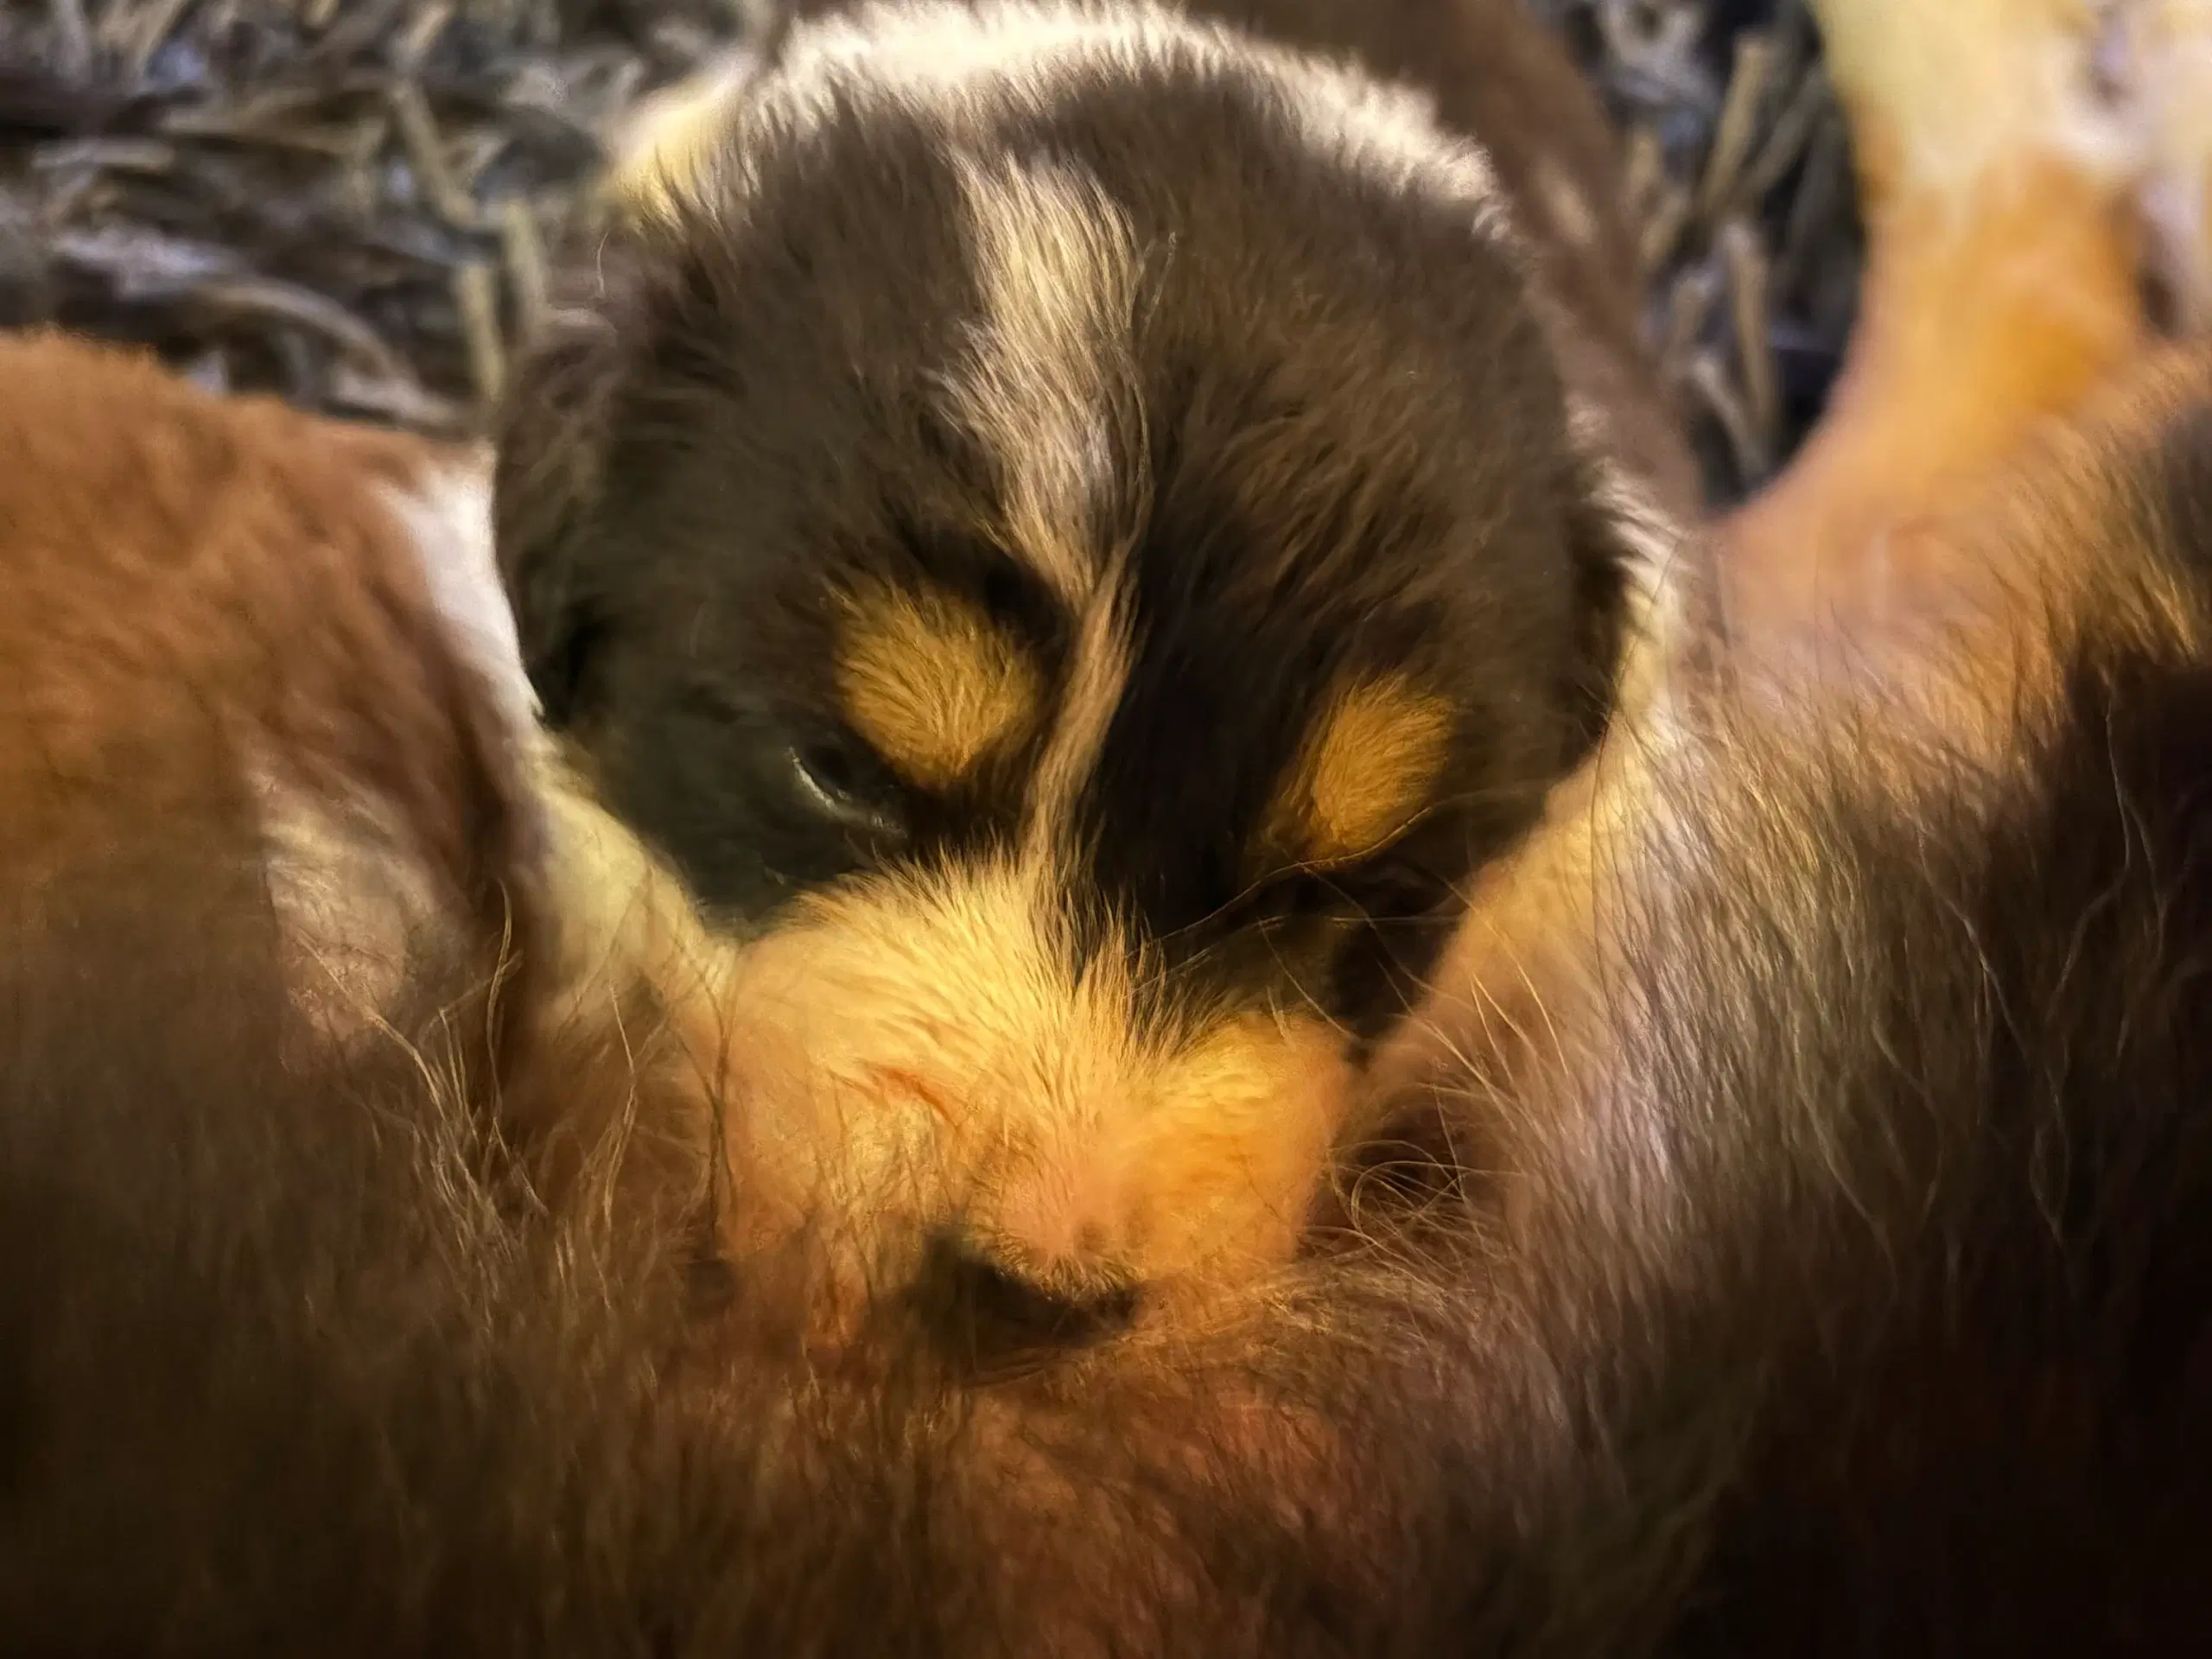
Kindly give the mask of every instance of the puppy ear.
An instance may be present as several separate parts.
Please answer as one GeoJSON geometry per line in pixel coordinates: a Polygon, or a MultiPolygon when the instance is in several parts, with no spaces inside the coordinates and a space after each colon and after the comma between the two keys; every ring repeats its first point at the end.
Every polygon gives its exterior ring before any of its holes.
{"type": "Polygon", "coordinates": [[[675,219],[716,174],[734,113],[769,60],[760,48],[737,47],[720,54],[678,81],[647,97],[623,123],[613,143],[604,191],[621,210],[639,216],[675,219]]]}
{"type": "Polygon", "coordinates": [[[1579,760],[1594,747],[1623,705],[1638,701],[1649,661],[1662,648],[1656,636],[1669,632],[1662,620],[1679,607],[1681,585],[1693,578],[1678,566],[1686,533],[1661,507],[1642,481],[1605,451],[1595,423],[1585,416],[1575,422],[1569,529],[1570,555],[1574,563],[1576,632],[1566,695],[1571,715],[1571,760],[1579,760]]]}
{"type": "Polygon", "coordinates": [[[582,285],[572,303],[556,308],[523,356],[499,416],[495,509],[500,568],[518,621],[524,658],[547,724],[556,729],[574,722],[588,692],[594,654],[607,633],[607,616],[593,591],[593,551],[613,453],[627,428],[630,406],[668,343],[683,332],[670,316],[698,297],[686,248],[698,234],[701,197],[727,193],[722,153],[733,113],[764,65],[759,52],[732,51],[645,102],[617,139],[597,204],[602,233],[574,278],[582,285]]]}
{"type": "Polygon", "coordinates": [[[621,406],[639,369],[639,333],[648,325],[632,281],[616,292],[605,286],[588,301],[556,307],[523,355],[499,413],[494,480],[494,521],[499,573],[513,611],[523,660],[547,726],[558,730],[575,721],[607,623],[594,576],[594,550],[621,406]]]}

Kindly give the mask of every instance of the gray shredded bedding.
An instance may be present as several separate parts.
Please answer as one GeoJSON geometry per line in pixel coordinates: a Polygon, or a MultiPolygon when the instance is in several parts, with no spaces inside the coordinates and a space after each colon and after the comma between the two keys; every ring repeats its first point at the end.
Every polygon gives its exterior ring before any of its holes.
{"type": "MultiPolygon", "coordinates": [[[[548,270],[576,234],[605,139],[634,101],[747,31],[770,26],[775,0],[8,0],[0,6],[0,324],[50,322],[150,346],[208,385],[273,391],[305,406],[442,435],[469,430],[545,296],[548,270]]],[[[1734,499],[1785,458],[1821,406],[1853,314],[1861,252],[1845,140],[1802,0],[1527,0],[1566,35],[1630,135],[1629,195],[1649,284],[1651,335],[1689,413],[1716,499],[1734,499]]]]}

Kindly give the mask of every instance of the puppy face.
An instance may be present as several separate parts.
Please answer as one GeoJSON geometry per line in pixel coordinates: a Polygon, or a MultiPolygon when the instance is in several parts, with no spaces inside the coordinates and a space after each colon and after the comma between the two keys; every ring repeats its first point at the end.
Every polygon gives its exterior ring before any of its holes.
{"type": "Polygon", "coordinates": [[[916,7],[802,34],[782,67],[733,98],[685,101],[591,274],[595,292],[541,347],[512,405],[500,491],[502,551],[537,689],[612,806],[677,868],[709,910],[754,934],[732,993],[733,1140],[804,1211],[865,1210],[871,1235],[957,1248],[1055,1293],[1089,1294],[1287,1253],[1321,1167],[1345,1070],[1413,995],[1471,869],[1515,841],[1601,723],[1622,631],[1624,539],[1570,432],[1553,353],[1479,153],[1436,132],[1414,99],[1152,13],[916,7]]]}

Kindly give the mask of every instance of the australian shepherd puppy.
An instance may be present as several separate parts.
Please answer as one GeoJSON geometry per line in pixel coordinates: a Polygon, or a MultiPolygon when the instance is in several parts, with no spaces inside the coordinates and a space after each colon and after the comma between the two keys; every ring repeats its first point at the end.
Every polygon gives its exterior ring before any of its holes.
{"type": "Polygon", "coordinates": [[[1681,498],[1688,470],[1643,359],[1605,124],[1555,45],[1510,1],[1439,6],[927,4],[812,9],[766,61],[685,89],[644,124],[572,302],[522,371],[501,442],[498,533],[533,685],[597,797],[667,861],[719,931],[751,939],[722,1008],[733,1147],[755,1216],[846,1217],[823,1294],[942,1281],[1018,1294],[1058,1330],[1130,1318],[1188,1287],[1282,1264],[1297,1249],[1368,1049],[1415,1001],[1473,874],[1520,842],[1606,727],[1670,537],[1654,500],[1681,498]],[[1374,73],[1440,70],[1434,93],[1374,73]]]}

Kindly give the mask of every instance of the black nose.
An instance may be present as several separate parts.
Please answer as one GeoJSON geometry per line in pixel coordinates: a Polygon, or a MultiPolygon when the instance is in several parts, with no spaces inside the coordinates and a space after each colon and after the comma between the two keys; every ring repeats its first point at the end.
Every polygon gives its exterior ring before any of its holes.
{"type": "Polygon", "coordinates": [[[916,1304],[935,1340],[957,1365],[982,1373],[1015,1369],[1104,1340],[1127,1327],[1135,1311],[1136,1294],[1127,1285],[1103,1282],[1095,1288],[1048,1286],[1017,1270],[970,1238],[947,1231],[932,1239],[916,1286],[916,1304]]]}

